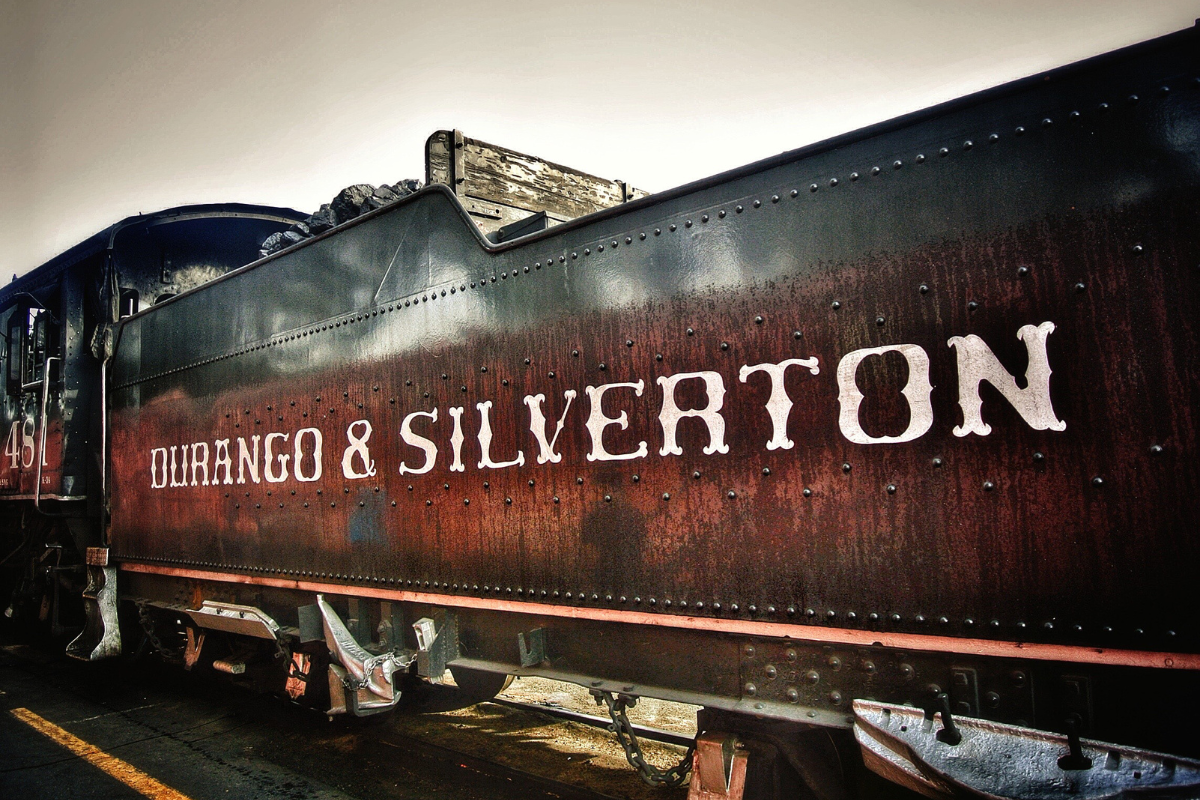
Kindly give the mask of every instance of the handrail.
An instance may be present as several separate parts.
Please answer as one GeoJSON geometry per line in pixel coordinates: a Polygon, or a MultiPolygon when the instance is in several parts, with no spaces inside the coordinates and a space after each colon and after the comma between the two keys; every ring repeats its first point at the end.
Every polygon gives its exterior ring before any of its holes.
{"type": "Polygon", "coordinates": [[[45,458],[48,392],[49,392],[51,362],[62,360],[58,357],[51,356],[46,358],[44,364],[42,384],[41,419],[40,430],[39,447],[34,498],[35,509],[40,513],[40,502],[42,471],[43,462],[45,458]]]}

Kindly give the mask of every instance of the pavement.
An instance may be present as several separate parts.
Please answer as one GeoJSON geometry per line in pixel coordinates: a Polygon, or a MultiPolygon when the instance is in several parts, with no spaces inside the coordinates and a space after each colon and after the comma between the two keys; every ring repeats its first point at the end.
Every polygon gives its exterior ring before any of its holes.
{"type": "MultiPolygon", "coordinates": [[[[158,800],[212,800],[216,798],[278,798],[282,800],[389,800],[393,798],[450,798],[454,800],[563,799],[682,800],[687,790],[657,790],[643,785],[609,732],[489,703],[447,712],[390,714],[368,719],[329,718],[270,695],[252,694],[209,674],[196,674],[153,661],[86,664],[61,657],[52,650],[0,642],[0,797],[39,800],[46,798],[110,799],[152,797],[158,800]]],[[[516,682],[508,692],[526,702],[556,694],[550,705],[586,700],[572,686],[516,682]]],[[[687,730],[689,713],[686,708],[654,712],[659,726],[687,730]]],[[[683,751],[650,742],[652,760],[668,763],[683,751]]]]}

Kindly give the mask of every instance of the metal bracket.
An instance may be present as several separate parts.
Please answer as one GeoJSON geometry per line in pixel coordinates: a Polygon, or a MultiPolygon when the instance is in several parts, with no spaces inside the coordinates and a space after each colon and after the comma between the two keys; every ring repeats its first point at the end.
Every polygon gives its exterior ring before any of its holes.
{"type": "Polygon", "coordinates": [[[341,713],[336,710],[340,705],[343,711],[347,708],[356,715],[360,716],[390,709],[400,700],[400,693],[395,686],[393,674],[408,667],[412,660],[406,661],[393,652],[374,655],[367,651],[356,641],[338,615],[321,594],[317,594],[317,604],[323,619],[326,644],[337,663],[330,666],[330,686],[333,690],[335,675],[345,692],[331,691],[331,713],[341,713]],[[344,697],[345,703],[339,703],[339,696],[344,697]]]}
{"type": "Polygon", "coordinates": [[[1200,787],[1200,761],[1027,728],[965,717],[956,719],[957,741],[949,742],[941,734],[950,727],[945,717],[940,727],[919,709],[856,699],[853,704],[855,717],[854,732],[868,769],[927,797],[1001,796],[1018,800],[1066,796],[1082,800],[1110,798],[1138,790],[1166,795],[1186,789],[1190,798],[1200,787]]]}
{"type": "Polygon", "coordinates": [[[184,657],[184,666],[185,670],[191,670],[199,660],[206,636],[205,631],[188,626],[186,631],[187,635],[187,642],[184,657]]]}
{"type": "Polygon", "coordinates": [[[707,732],[697,737],[691,782],[689,787],[688,800],[741,800],[745,787],[748,762],[748,754],[735,735],[718,732],[707,732]]]}
{"type": "Polygon", "coordinates": [[[539,665],[547,660],[546,641],[546,628],[537,628],[532,630],[527,634],[523,632],[518,633],[518,643],[521,667],[529,667],[539,665]]]}
{"type": "Polygon", "coordinates": [[[422,618],[413,623],[418,646],[417,659],[417,675],[428,679],[434,683],[441,683],[449,662],[458,657],[457,622],[455,616],[447,613],[440,627],[430,617],[422,618]]]}
{"type": "Polygon", "coordinates": [[[119,655],[122,647],[119,627],[117,603],[117,572],[115,566],[109,566],[108,548],[96,548],[88,547],[86,553],[88,583],[83,594],[86,617],[85,629],[67,646],[66,652],[69,656],[83,660],[92,661],[119,655]]]}
{"type": "Polygon", "coordinates": [[[269,615],[256,607],[211,601],[205,600],[199,609],[185,609],[197,627],[275,641],[279,641],[280,627],[269,615]]]}

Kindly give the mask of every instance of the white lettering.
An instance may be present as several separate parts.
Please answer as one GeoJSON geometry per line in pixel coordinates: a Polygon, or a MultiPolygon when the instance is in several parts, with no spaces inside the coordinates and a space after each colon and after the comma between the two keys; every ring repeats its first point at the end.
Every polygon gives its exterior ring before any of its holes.
{"type": "Polygon", "coordinates": [[[209,449],[206,442],[200,442],[191,444],[191,486],[205,486],[209,485],[209,472],[208,467],[209,449]],[[196,479],[198,468],[203,470],[204,478],[202,482],[198,483],[196,479]],[[197,459],[197,451],[202,448],[203,452],[203,460],[197,459]]]}
{"type": "Polygon", "coordinates": [[[259,473],[259,449],[260,435],[253,435],[251,439],[253,459],[251,460],[244,438],[238,437],[238,468],[239,472],[237,482],[239,484],[245,484],[245,468],[249,465],[252,482],[256,484],[260,482],[259,473]]]}
{"type": "Polygon", "coordinates": [[[683,452],[676,439],[678,423],[682,418],[697,417],[704,421],[708,429],[710,442],[702,449],[703,454],[728,453],[729,447],[724,443],[725,422],[720,413],[725,392],[723,380],[719,373],[711,371],[702,371],[658,377],[656,382],[663,388],[663,403],[659,418],[663,433],[663,445],[659,452],[660,456],[679,455],[683,452]],[[708,404],[702,409],[681,410],[678,406],[675,399],[675,388],[681,380],[704,380],[708,404]]]}
{"type": "Polygon", "coordinates": [[[518,450],[516,459],[504,462],[494,462],[491,457],[490,452],[492,433],[490,422],[490,410],[492,406],[491,400],[476,404],[481,416],[480,430],[477,437],[480,445],[481,453],[478,469],[489,468],[502,468],[512,466],[523,466],[525,462],[523,451],[518,450]]]}
{"type": "Polygon", "coordinates": [[[959,401],[964,423],[952,430],[960,438],[972,433],[985,436],[991,432],[991,426],[983,422],[981,414],[982,400],[979,394],[979,383],[986,381],[996,388],[1033,430],[1065,431],[1066,423],[1058,419],[1052,407],[1049,384],[1051,373],[1046,350],[1046,339],[1056,329],[1054,323],[1047,321],[1037,326],[1025,325],[1018,330],[1017,338],[1025,343],[1028,361],[1025,377],[1026,389],[1018,388],[1015,378],[1002,366],[990,348],[978,336],[952,337],[946,344],[956,350],[959,388],[959,401]]]}
{"type": "Polygon", "coordinates": [[[273,454],[273,443],[277,438],[287,442],[290,434],[274,432],[267,435],[264,441],[264,477],[268,483],[280,483],[286,480],[288,476],[287,464],[291,456],[285,453],[273,454]],[[277,475],[273,470],[273,465],[277,459],[280,466],[280,471],[277,475]]]}
{"type": "Polygon", "coordinates": [[[418,417],[426,417],[436,424],[438,413],[436,406],[432,412],[414,412],[407,415],[402,422],[400,433],[402,440],[406,443],[422,450],[425,455],[425,462],[420,468],[409,468],[404,461],[400,464],[399,471],[400,475],[409,474],[424,474],[433,469],[438,450],[434,442],[412,432],[411,427],[413,420],[418,417]]]}
{"type": "Polygon", "coordinates": [[[546,398],[542,393],[524,397],[524,402],[530,412],[530,429],[539,447],[537,459],[537,464],[558,463],[562,461],[562,455],[555,452],[554,446],[564,426],[566,416],[577,394],[576,390],[565,390],[564,395],[566,402],[562,413],[558,419],[554,435],[548,442],[546,436],[546,420],[541,407],[546,398]]]}
{"type": "Polygon", "coordinates": [[[369,450],[366,444],[370,437],[373,429],[371,423],[364,419],[353,421],[348,425],[346,434],[349,444],[344,451],[341,463],[343,474],[347,479],[360,479],[376,475],[375,463],[370,457],[369,450]],[[364,471],[360,472],[355,469],[353,462],[356,455],[361,461],[364,471]],[[363,426],[364,432],[361,437],[355,435],[354,430],[356,426],[363,426]]]}
{"type": "Polygon", "coordinates": [[[925,434],[932,426],[933,412],[930,397],[933,388],[929,378],[929,357],[918,345],[902,344],[856,350],[845,355],[838,364],[837,373],[840,406],[839,427],[842,433],[849,441],[859,444],[901,443],[914,440],[925,434]],[[869,356],[880,355],[888,352],[898,352],[907,360],[909,373],[908,380],[901,392],[908,402],[910,413],[909,425],[900,435],[872,437],[862,429],[859,419],[859,409],[864,396],[856,384],[856,374],[860,363],[869,356]]]}
{"type": "Polygon", "coordinates": [[[170,487],[184,487],[188,485],[187,480],[187,470],[188,446],[184,445],[179,447],[173,446],[170,447],[170,487]],[[176,453],[177,449],[181,451],[180,477],[177,481],[176,474],[176,466],[177,468],[176,453]]]}
{"type": "Polygon", "coordinates": [[[772,435],[766,445],[768,450],[784,449],[788,450],[794,448],[794,443],[787,435],[787,423],[793,403],[787,393],[784,379],[787,366],[800,366],[808,369],[813,376],[819,374],[818,358],[813,357],[806,359],[788,359],[778,363],[766,363],[742,366],[739,373],[739,382],[746,383],[749,375],[760,371],[768,374],[771,382],[771,393],[765,406],[771,419],[773,428],[772,435]]]}
{"type": "Polygon", "coordinates": [[[461,457],[462,445],[465,439],[462,427],[461,418],[464,412],[464,407],[452,407],[447,410],[453,420],[454,426],[450,439],[453,450],[453,459],[450,469],[453,472],[465,472],[465,467],[461,457]]]}
{"type": "Polygon", "coordinates": [[[213,475],[211,485],[218,485],[218,468],[223,467],[225,474],[223,479],[223,483],[228,485],[234,482],[231,474],[232,466],[232,462],[229,450],[230,439],[223,439],[214,441],[214,454],[213,475]]]}
{"type": "Polygon", "coordinates": [[[167,448],[160,448],[151,449],[151,470],[152,488],[157,489],[165,488],[167,486],[168,474],[168,455],[167,448]],[[161,452],[162,458],[162,463],[161,482],[160,476],[157,470],[158,456],[161,452]]]}
{"type": "Polygon", "coordinates": [[[590,402],[590,411],[586,426],[592,439],[592,448],[586,457],[588,461],[606,461],[625,460],[646,457],[648,453],[647,443],[641,440],[636,451],[622,454],[613,454],[606,451],[603,442],[603,432],[606,427],[616,424],[624,431],[629,425],[627,412],[622,410],[617,418],[606,417],[602,408],[603,395],[612,388],[634,388],[636,398],[642,396],[644,389],[644,381],[640,380],[633,383],[616,383],[584,387],[590,402]]]}
{"type": "Polygon", "coordinates": [[[302,482],[310,482],[318,480],[322,475],[323,467],[322,458],[323,436],[320,430],[316,428],[304,428],[296,432],[294,439],[294,453],[293,469],[296,480],[302,482]],[[302,460],[304,455],[301,442],[306,434],[311,434],[314,440],[314,447],[312,455],[314,463],[313,473],[309,476],[304,475],[302,471],[302,460]]]}

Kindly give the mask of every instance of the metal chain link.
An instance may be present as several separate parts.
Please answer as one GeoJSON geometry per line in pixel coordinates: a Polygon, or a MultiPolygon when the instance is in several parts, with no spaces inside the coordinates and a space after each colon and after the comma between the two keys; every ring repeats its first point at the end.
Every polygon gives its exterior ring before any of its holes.
{"type": "Polygon", "coordinates": [[[147,637],[155,651],[165,660],[172,663],[182,663],[183,657],[183,648],[167,648],[161,641],[156,633],[156,625],[147,605],[143,603],[138,603],[139,621],[147,637]]]}
{"type": "Polygon", "coordinates": [[[610,692],[598,690],[590,690],[597,705],[605,705],[612,720],[609,730],[615,733],[619,742],[624,749],[627,760],[638,772],[643,781],[652,786],[680,787],[688,778],[691,772],[695,745],[693,741],[680,762],[672,768],[663,770],[647,762],[642,752],[640,745],[626,714],[626,709],[636,706],[637,698],[629,695],[622,694],[615,696],[610,692]]]}

